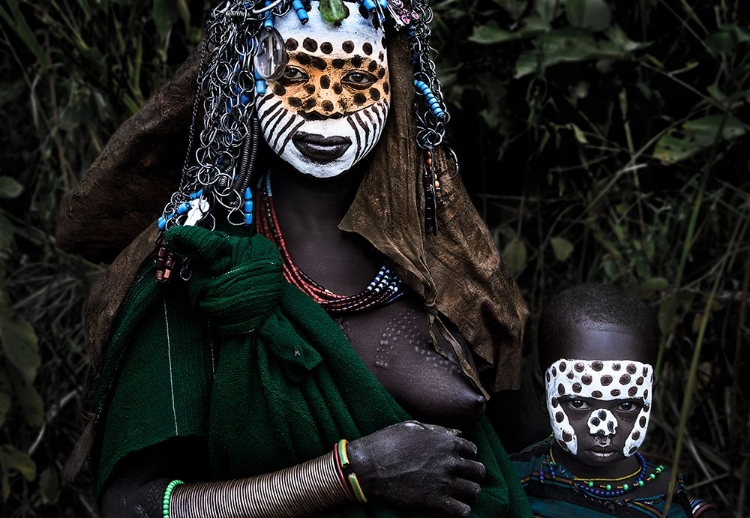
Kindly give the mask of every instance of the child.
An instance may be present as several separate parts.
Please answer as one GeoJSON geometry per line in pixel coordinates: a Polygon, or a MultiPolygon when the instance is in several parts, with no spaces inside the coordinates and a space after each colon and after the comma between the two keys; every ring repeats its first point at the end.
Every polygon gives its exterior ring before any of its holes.
{"type": "MultiPolygon", "coordinates": [[[[553,436],[510,457],[527,494],[535,516],[553,517],[596,516],[664,516],[670,473],[665,467],[649,464],[638,451],[646,435],[652,404],[654,377],[653,367],[659,341],[659,328],[655,315],[639,300],[615,287],[590,284],[568,289],[553,299],[539,320],[539,359],[544,373],[546,400],[553,436]]],[[[667,517],[718,516],[714,507],[700,500],[689,500],[680,479],[667,517]]]]}

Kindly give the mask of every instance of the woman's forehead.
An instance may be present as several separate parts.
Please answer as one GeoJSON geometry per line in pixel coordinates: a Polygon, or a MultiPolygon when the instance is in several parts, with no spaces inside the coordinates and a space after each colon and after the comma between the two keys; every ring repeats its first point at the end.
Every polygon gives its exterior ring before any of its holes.
{"type": "Polygon", "coordinates": [[[317,2],[312,2],[312,8],[309,13],[309,20],[306,24],[302,25],[293,9],[284,16],[276,19],[275,26],[288,45],[296,42],[300,50],[304,50],[316,55],[337,54],[362,54],[368,51],[377,53],[383,51],[385,47],[385,36],[383,30],[379,28],[375,28],[371,20],[363,18],[352,4],[350,15],[341,22],[340,26],[334,26],[324,21],[319,12],[317,2]]]}

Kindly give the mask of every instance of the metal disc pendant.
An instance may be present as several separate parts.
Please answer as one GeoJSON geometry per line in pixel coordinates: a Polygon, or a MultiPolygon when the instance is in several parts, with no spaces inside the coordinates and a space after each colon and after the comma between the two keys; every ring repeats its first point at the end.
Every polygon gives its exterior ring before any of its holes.
{"type": "Polygon", "coordinates": [[[258,38],[258,49],[254,59],[254,64],[256,72],[265,80],[273,80],[277,79],[283,75],[288,59],[288,55],[284,46],[283,38],[275,28],[264,28],[258,38]]]}

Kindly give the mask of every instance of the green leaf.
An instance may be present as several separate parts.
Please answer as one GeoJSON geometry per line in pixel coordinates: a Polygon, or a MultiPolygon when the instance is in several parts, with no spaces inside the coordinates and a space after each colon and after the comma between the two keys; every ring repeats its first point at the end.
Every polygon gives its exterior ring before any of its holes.
{"type": "Polygon", "coordinates": [[[521,18],[526,10],[529,0],[492,0],[502,8],[515,20],[517,20],[521,18]]]}
{"type": "Polygon", "coordinates": [[[708,47],[715,52],[721,54],[729,54],[733,52],[736,46],[736,38],[733,30],[725,28],[723,28],[711,34],[706,38],[705,42],[708,47]]]}
{"type": "Polygon", "coordinates": [[[33,32],[22,13],[17,0],[6,0],[10,13],[0,6],[0,15],[16,33],[17,35],[26,46],[35,56],[39,65],[43,67],[47,66],[47,58],[41,46],[38,42],[33,32]]]}
{"type": "Polygon", "coordinates": [[[13,241],[13,235],[14,229],[12,223],[0,212],[0,249],[7,248],[13,241]]]}
{"type": "Polygon", "coordinates": [[[517,275],[524,269],[527,259],[527,249],[525,243],[521,237],[517,236],[511,241],[508,244],[503,251],[503,257],[513,273],[517,275]]]}
{"type": "Polygon", "coordinates": [[[663,292],[669,288],[669,283],[667,279],[662,277],[654,277],[648,279],[644,281],[639,285],[638,290],[641,295],[645,295],[652,294],[655,292],[663,292]]]}
{"type": "Polygon", "coordinates": [[[11,315],[0,315],[0,341],[6,354],[6,358],[17,368],[27,381],[32,382],[41,363],[35,331],[29,322],[20,317],[13,318],[11,315]]]}
{"type": "Polygon", "coordinates": [[[0,462],[5,470],[11,469],[18,470],[27,481],[33,481],[36,477],[36,466],[34,462],[28,454],[19,450],[11,445],[7,444],[0,447],[0,462]]]}
{"type": "Polygon", "coordinates": [[[549,22],[555,19],[560,14],[562,6],[561,0],[534,0],[534,10],[544,21],[549,22]]]}
{"type": "Polygon", "coordinates": [[[40,427],[44,421],[44,405],[41,397],[33,385],[25,379],[16,368],[8,364],[8,370],[13,390],[16,396],[16,401],[23,414],[26,424],[33,428],[40,427]]]}
{"type": "Polygon", "coordinates": [[[17,198],[23,191],[23,186],[14,179],[10,177],[6,176],[0,176],[0,198],[13,199],[17,198]]]}
{"type": "Polygon", "coordinates": [[[11,399],[9,395],[2,392],[0,392],[0,429],[3,426],[7,415],[11,407],[11,399]]]}
{"type": "Polygon", "coordinates": [[[153,5],[152,16],[157,28],[160,37],[164,39],[174,24],[178,20],[180,13],[177,4],[177,0],[154,0],[153,5]]]}
{"type": "Polygon", "coordinates": [[[586,61],[596,59],[623,59],[629,56],[630,52],[609,41],[597,41],[591,32],[580,28],[564,27],[539,36],[533,40],[535,48],[524,52],[520,55],[516,64],[515,78],[519,78],[534,72],[556,64],[586,61]]]}
{"type": "Polygon", "coordinates": [[[567,0],[565,9],[568,22],[574,27],[582,28],[592,31],[602,31],[608,28],[611,22],[611,10],[604,0],[567,0]]]}
{"type": "Polygon", "coordinates": [[[40,475],[39,480],[39,484],[42,504],[47,505],[55,503],[58,499],[60,493],[59,478],[56,472],[49,468],[45,468],[40,475]]]}
{"type": "Polygon", "coordinates": [[[530,38],[549,31],[549,24],[540,18],[532,15],[524,20],[524,24],[520,29],[513,31],[508,31],[499,27],[499,25],[493,19],[486,24],[474,27],[474,31],[468,40],[484,45],[495,44],[530,38]]]}
{"type": "Polygon", "coordinates": [[[551,239],[551,243],[555,257],[559,261],[563,262],[567,260],[570,256],[574,250],[574,245],[568,240],[562,237],[556,237],[551,239]]]}
{"type": "Polygon", "coordinates": [[[690,158],[702,150],[713,145],[718,140],[731,140],[744,135],[747,131],[747,126],[734,116],[726,116],[720,114],[706,117],[685,123],[678,129],[674,129],[660,138],[655,147],[653,156],[665,163],[675,163],[690,158]],[[718,134],[721,128],[721,135],[718,134]]]}

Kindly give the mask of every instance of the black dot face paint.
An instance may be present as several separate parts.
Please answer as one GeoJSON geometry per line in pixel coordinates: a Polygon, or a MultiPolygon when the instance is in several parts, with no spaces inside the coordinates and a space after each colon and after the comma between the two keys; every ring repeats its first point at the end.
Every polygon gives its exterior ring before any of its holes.
{"type": "Polygon", "coordinates": [[[287,51],[292,52],[290,51],[294,51],[298,48],[299,44],[297,40],[293,38],[288,38],[285,43],[285,47],[287,51]]]}
{"type": "Polygon", "coordinates": [[[308,37],[303,40],[303,48],[309,52],[315,52],[318,48],[318,42],[313,39],[308,37]]]}
{"type": "Polygon", "coordinates": [[[631,376],[628,374],[624,374],[620,377],[619,382],[621,385],[625,385],[629,384],[631,380],[631,376]]]}
{"type": "MultiPolygon", "coordinates": [[[[289,59],[286,71],[280,79],[268,79],[266,93],[256,97],[256,106],[263,136],[274,152],[300,172],[321,178],[336,176],[349,169],[371,151],[378,142],[386,123],[390,105],[390,95],[385,93],[383,86],[388,79],[386,50],[381,45],[384,31],[373,26],[373,16],[369,21],[355,15],[348,17],[335,27],[325,21],[317,8],[307,0],[301,0],[311,8],[309,22],[302,26],[294,10],[275,18],[274,23],[277,30],[286,37],[284,43],[289,59]],[[320,145],[319,135],[340,137],[334,145],[320,145]],[[384,63],[378,65],[376,57],[382,53],[384,63]],[[377,78],[380,69],[385,69],[385,73],[377,78]]],[[[350,3],[346,10],[357,8],[350,3]]]]}

